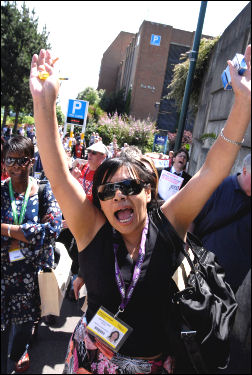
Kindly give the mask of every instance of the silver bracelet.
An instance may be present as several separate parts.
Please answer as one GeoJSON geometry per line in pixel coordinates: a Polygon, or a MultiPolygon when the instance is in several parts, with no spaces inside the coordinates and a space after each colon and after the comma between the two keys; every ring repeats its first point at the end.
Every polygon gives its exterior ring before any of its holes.
{"type": "Polygon", "coordinates": [[[8,224],[8,237],[11,237],[10,228],[11,230],[11,224],[8,224]]]}
{"type": "Polygon", "coordinates": [[[244,137],[243,140],[240,142],[235,141],[228,139],[230,138],[225,137],[223,133],[224,128],[222,128],[220,134],[221,137],[226,141],[235,145],[240,146],[243,144],[244,140],[244,137]]]}

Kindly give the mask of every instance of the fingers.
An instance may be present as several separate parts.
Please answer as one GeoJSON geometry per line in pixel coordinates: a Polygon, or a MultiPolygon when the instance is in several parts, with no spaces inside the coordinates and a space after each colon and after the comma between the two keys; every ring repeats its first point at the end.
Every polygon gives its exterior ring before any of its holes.
{"type": "Polygon", "coordinates": [[[36,54],[34,54],[32,58],[31,65],[31,67],[30,76],[34,76],[37,75],[37,67],[38,55],[36,54]]]}
{"type": "Polygon", "coordinates": [[[251,45],[248,45],[245,52],[245,59],[248,69],[252,68],[251,67],[251,45]]]}
{"type": "Polygon", "coordinates": [[[43,49],[41,49],[38,57],[38,67],[44,66],[45,62],[46,51],[43,49]]]}

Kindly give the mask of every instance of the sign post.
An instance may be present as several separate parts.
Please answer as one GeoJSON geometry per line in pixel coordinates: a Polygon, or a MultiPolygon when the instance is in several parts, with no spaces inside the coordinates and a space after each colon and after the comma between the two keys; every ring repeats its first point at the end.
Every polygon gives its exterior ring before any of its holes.
{"type": "Polygon", "coordinates": [[[75,100],[71,99],[69,99],[67,115],[67,119],[66,123],[71,124],[69,147],[71,147],[73,138],[74,125],[77,125],[82,126],[81,139],[81,144],[83,144],[84,136],[85,132],[86,124],[88,109],[89,102],[87,101],[80,100],[76,99],[75,100]]]}

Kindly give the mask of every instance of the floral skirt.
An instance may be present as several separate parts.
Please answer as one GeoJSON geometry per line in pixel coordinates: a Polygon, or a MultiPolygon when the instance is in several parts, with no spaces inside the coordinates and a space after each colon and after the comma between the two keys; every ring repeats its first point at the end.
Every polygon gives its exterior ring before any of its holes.
{"type": "Polygon", "coordinates": [[[169,356],[164,360],[160,359],[154,360],[146,360],[133,358],[117,353],[112,356],[110,351],[106,351],[106,347],[97,341],[92,341],[92,338],[88,334],[86,328],[86,319],[84,315],[78,323],[71,337],[68,347],[63,374],[153,374],[166,374],[173,373],[174,369],[174,360],[169,356]]]}

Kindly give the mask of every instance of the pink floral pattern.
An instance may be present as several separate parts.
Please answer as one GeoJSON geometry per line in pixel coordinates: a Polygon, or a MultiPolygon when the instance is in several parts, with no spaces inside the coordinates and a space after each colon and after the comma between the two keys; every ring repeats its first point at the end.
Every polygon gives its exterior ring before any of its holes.
{"type": "Polygon", "coordinates": [[[174,361],[172,357],[168,356],[164,361],[160,359],[153,361],[133,358],[125,356],[119,353],[115,353],[110,359],[100,351],[96,345],[95,339],[88,335],[86,328],[86,319],[84,315],[78,323],[70,340],[67,352],[63,374],[79,374],[77,373],[94,374],[170,374],[174,372],[174,361]]]}

